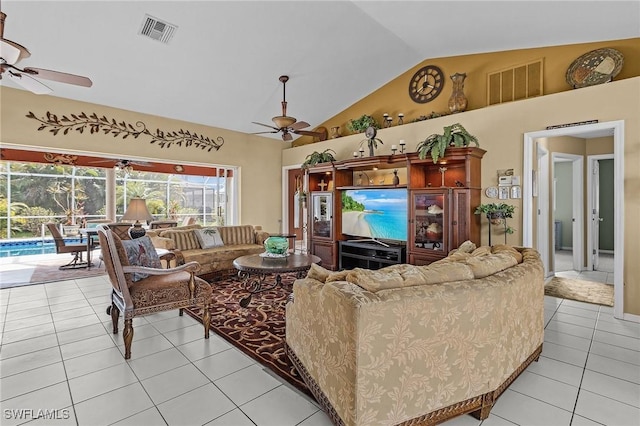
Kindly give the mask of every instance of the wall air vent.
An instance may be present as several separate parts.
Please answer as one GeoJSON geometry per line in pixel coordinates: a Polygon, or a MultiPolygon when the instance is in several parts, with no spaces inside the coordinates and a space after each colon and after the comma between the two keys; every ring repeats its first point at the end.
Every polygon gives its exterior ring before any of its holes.
{"type": "Polygon", "coordinates": [[[177,29],[177,26],[160,20],[149,15],[145,15],[139,34],[161,42],[167,44],[168,44],[177,29]]]}

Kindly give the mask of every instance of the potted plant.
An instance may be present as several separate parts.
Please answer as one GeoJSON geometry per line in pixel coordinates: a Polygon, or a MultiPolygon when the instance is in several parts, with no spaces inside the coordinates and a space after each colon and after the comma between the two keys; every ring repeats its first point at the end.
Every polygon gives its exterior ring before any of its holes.
{"type": "Polygon", "coordinates": [[[469,133],[460,123],[456,123],[449,126],[445,126],[443,134],[433,134],[429,136],[423,141],[419,142],[417,146],[418,155],[420,159],[425,159],[430,152],[434,164],[440,158],[444,157],[444,154],[448,146],[459,147],[465,147],[473,143],[477,146],[479,146],[477,138],[469,133]]]}
{"type": "Polygon", "coordinates": [[[380,129],[380,126],[372,116],[366,114],[357,119],[351,119],[347,125],[348,130],[354,133],[360,133],[364,132],[367,128],[372,127],[376,129],[380,129]]]}
{"type": "Polygon", "coordinates": [[[474,213],[479,215],[481,214],[486,216],[490,223],[489,228],[489,245],[491,245],[491,224],[497,225],[504,224],[505,243],[506,245],[507,234],[513,234],[516,230],[507,224],[507,219],[512,218],[515,210],[515,206],[503,203],[490,203],[486,204],[480,204],[476,209],[474,213]]]}
{"type": "Polygon", "coordinates": [[[306,169],[320,163],[331,162],[335,161],[334,154],[337,154],[331,149],[327,149],[322,152],[315,151],[307,156],[301,167],[302,169],[306,169]]]}

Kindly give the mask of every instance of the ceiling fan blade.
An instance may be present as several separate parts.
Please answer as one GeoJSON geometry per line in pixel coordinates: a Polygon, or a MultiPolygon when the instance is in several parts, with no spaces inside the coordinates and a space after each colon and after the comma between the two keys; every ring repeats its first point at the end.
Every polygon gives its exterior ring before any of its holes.
{"type": "Polygon", "coordinates": [[[26,89],[36,94],[48,94],[53,92],[53,90],[47,86],[35,79],[26,74],[13,72],[10,69],[8,72],[9,77],[15,82],[26,89]]]}
{"type": "Polygon", "coordinates": [[[15,46],[7,40],[1,38],[0,43],[0,57],[8,64],[12,65],[16,63],[20,59],[21,51],[19,48],[15,46]]]}
{"type": "Polygon", "coordinates": [[[72,74],[61,72],[43,69],[39,68],[28,67],[24,68],[24,72],[28,73],[39,78],[70,84],[86,87],[92,87],[92,82],[89,78],[72,74]]]}
{"type": "Polygon", "coordinates": [[[253,132],[250,134],[270,134],[279,133],[279,130],[274,130],[272,131],[257,132],[253,132]]]}
{"type": "Polygon", "coordinates": [[[276,127],[269,125],[261,123],[255,122],[251,122],[254,124],[260,125],[263,126],[268,127],[277,131],[280,131],[280,129],[276,127]]]}
{"type": "Polygon", "coordinates": [[[309,123],[302,121],[298,121],[300,122],[293,123],[293,124],[288,127],[294,131],[300,129],[307,127],[311,126],[310,125],[309,123]]]}
{"type": "Polygon", "coordinates": [[[290,133],[286,132],[285,131],[282,136],[283,141],[291,141],[293,138],[290,133]]]}

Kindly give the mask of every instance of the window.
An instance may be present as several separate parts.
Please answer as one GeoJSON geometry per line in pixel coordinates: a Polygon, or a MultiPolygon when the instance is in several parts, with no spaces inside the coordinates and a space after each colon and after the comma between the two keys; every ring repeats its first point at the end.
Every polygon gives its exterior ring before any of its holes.
{"type": "MultiPolygon", "coordinates": [[[[0,238],[16,238],[42,236],[43,224],[51,221],[70,224],[80,224],[83,220],[106,218],[108,209],[106,195],[108,186],[106,169],[52,164],[9,162],[0,162],[0,238]]],[[[120,171],[115,172],[115,201],[116,221],[123,215],[130,199],[134,197],[144,198],[151,213],[157,219],[171,218],[179,221],[190,216],[205,225],[231,225],[236,223],[235,175],[235,168],[216,168],[218,176],[196,176],[134,171],[127,173],[120,171]]]]}

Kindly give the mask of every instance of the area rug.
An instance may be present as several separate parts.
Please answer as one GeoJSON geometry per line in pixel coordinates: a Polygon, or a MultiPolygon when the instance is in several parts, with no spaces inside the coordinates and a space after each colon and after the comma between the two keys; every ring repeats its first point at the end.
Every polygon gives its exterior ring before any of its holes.
{"type": "Polygon", "coordinates": [[[54,265],[41,265],[37,266],[32,275],[30,280],[30,284],[79,279],[97,276],[106,274],[106,270],[103,263],[99,266],[96,264],[99,262],[94,262],[94,266],[89,269],[84,268],[63,270],[58,269],[60,265],[59,261],[54,265]]]}
{"type": "Polygon", "coordinates": [[[545,295],[584,302],[608,306],[613,306],[614,297],[613,292],[613,285],[595,282],[573,279],[562,277],[553,277],[545,286],[545,295]]]}
{"type": "MultiPolygon", "coordinates": [[[[310,392],[285,353],[284,345],[285,333],[285,307],[295,279],[295,274],[282,274],[282,285],[271,290],[253,295],[251,302],[247,308],[240,307],[239,303],[240,299],[249,293],[241,287],[241,283],[235,277],[212,283],[214,303],[211,312],[211,330],[216,333],[241,350],[246,354],[271,370],[301,391],[312,397],[310,392]]],[[[202,322],[202,308],[197,308],[184,309],[191,316],[202,322]]]]}

